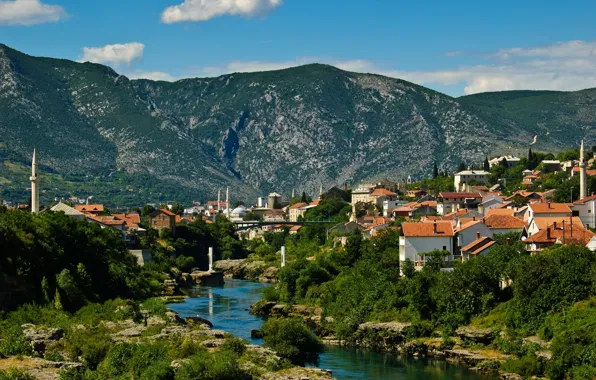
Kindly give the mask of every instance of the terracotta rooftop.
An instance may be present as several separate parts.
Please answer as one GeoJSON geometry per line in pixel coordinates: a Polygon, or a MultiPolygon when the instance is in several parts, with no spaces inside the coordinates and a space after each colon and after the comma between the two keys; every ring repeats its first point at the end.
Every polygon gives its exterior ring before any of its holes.
{"type": "Polygon", "coordinates": [[[298,209],[302,207],[307,205],[307,203],[300,202],[298,203],[297,203],[291,206],[289,206],[289,209],[298,209]]]}
{"type": "Polygon", "coordinates": [[[76,206],[75,204],[75,209],[81,212],[104,212],[104,206],[101,204],[97,204],[81,205],[77,204],[76,206]]]}
{"type": "Polygon", "coordinates": [[[583,199],[579,200],[575,202],[574,203],[574,204],[579,205],[581,205],[591,201],[596,201],[596,195],[592,195],[592,196],[587,197],[583,199]]]}
{"type": "Polygon", "coordinates": [[[561,224],[553,225],[529,237],[524,241],[527,243],[552,244],[557,243],[587,245],[588,243],[596,234],[584,228],[574,224],[572,225],[567,223],[561,224]]]}
{"type": "Polygon", "coordinates": [[[506,209],[489,209],[486,214],[487,219],[489,216],[496,215],[508,215],[513,216],[515,212],[513,209],[509,209],[505,208],[506,209]]]}
{"type": "Polygon", "coordinates": [[[439,221],[440,222],[424,223],[402,223],[402,232],[404,236],[409,237],[435,237],[439,236],[454,237],[454,232],[451,223],[447,222],[439,221]]]}
{"type": "Polygon", "coordinates": [[[129,213],[125,213],[121,214],[113,214],[112,216],[117,219],[123,220],[127,222],[127,224],[137,224],[137,225],[141,222],[140,215],[136,213],[128,214],[129,213]]]}
{"type": "MultiPolygon", "coordinates": [[[[596,176],[596,170],[594,169],[586,169],[586,175],[589,176],[596,176]]],[[[573,168],[573,172],[579,174],[580,170],[580,168],[576,166],[576,167],[573,168]]]]}
{"type": "Polygon", "coordinates": [[[386,189],[381,188],[377,188],[369,195],[374,196],[396,196],[396,193],[390,191],[386,189]]]}
{"type": "Polygon", "coordinates": [[[567,213],[567,214],[571,215],[571,210],[567,204],[561,203],[534,203],[529,206],[534,213],[537,214],[563,213],[567,213]]]}
{"type": "Polygon", "coordinates": [[[579,217],[535,217],[532,221],[533,224],[534,222],[539,230],[543,230],[550,226],[554,224],[558,224],[562,225],[564,221],[567,224],[572,223],[579,226],[583,227],[583,223],[579,217]]]}
{"type": "Polygon", "coordinates": [[[165,209],[160,209],[155,211],[161,212],[169,216],[175,216],[176,214],[167,209],[163,208],[165,209]]]}
{"type": "Polygon", "coordinates": [[[481,237],[467,245],[460,250],[467,252],[473,255],[477,255],[482,252],[489,248],[496,243],[489,237],[481,237]]]}
{"type": "Polygon", "coordinates": [[[524,228],[525,224],[523,220],[519,218],[515,217],[511,214],[505,214],[507,215],[499,214],[493,214],[486,217],[485,220],[485,224],[488,228],[493,229],[518,229],[520,230],[524,228]]]}
{"type": "Polygon", "coordinates": [[[458,232],[483,223],[483,220],[471,220],[466,223],[461,225],[462,226],[457,229],[458,232]]]}
{"type": "Polygon", "coordinates": [[[447,198],[482,198],[482,197],[479,193],[467,192],[441,192],[438,197],[447,198]]]}

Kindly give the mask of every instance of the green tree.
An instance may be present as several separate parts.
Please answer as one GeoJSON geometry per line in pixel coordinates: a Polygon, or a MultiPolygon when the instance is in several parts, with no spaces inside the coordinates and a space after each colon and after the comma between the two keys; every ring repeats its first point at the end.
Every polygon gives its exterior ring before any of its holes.
{"type": "Polygon", "coordinates": [[[433,171],[433,179],[436,179],[439,175],[438,167],[436,161],[434,162],[433,171]]]}
{"type": "Polygon", "coordinates": [[[61,300],[61,296],[58,288],[57,287],[55,291],[54,302],[54,308],[59,311],[62,311],[63,309],[62,301],[61,300]]]}
{"type": "Polygon", "coordinates": [[[47,279],[48,278],[44,276],[42,280],[41,287],[42,296],[44,304],[49,305],[51,301],[51,296],[50,298],[51,291],[49,283],[47,279]]]}
{"type": "Polygon", "coordinates": [[[142,214],[143,216],[147,216],[154,212],[156,210],[154,206],[150,205],[145,205],[142,210],[142,214]]]}
{"type": "Polygon", "coordinates": [[[462,171],[465,171],[466,170],[466,166],[464,162],[462,160],[459,165],[457,171],[458,173],[462,171]]]}
{"type": "Polygon", "coordinates": [[[483,165],[483,169],[488,172],[490,172],[490,164],[488,158],[485,158],[483,165]]]}
{"type": "Polygon", "coordinates": [[[317,363],[320,355],[323,351],[324,347],[320,341],[313,332],[309,329],[301,318],[270,318],[263,326],[264,344],[278,353],[281,357],[289,359],[293,363],[299,365],[304,365],[308,363],[317,363]]]}
{"type": "Polygon", "coordinates": [[[184,209],[183,205],[179,203],[175,203],[172,207],[170,211],[175,214],[177,215],[181,215],[184,213],[184,209]]]}
{"type": "Polygon", "coordinates": [[[404,263],[403,266],[402,271],[403,269],[403,275],[407,278],[413,278],[416,272],[414,263],[411,259],[407,258],[404,263]]]}

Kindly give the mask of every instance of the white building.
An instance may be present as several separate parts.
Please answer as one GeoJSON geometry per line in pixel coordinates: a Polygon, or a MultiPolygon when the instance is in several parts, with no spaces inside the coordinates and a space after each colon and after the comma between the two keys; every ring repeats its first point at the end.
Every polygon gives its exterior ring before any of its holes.
{"type": "Polygon", "coordinates": [[[477,220],[465,224],[456,230],[456,239],[458,250],[458,255],[461,248],[466,246],[478,239],[479,236],[488,237],[493,238],[493,233],[481,220],[477,220]]]}
{"type": "Polygon", "coordinates": [[[371,195],[376,185],[368,184],[362,184],[352,191],[352,196],[351,201],[352,205],[359,203],[372,203],[375,199],[371,195]]]}
{"type": "Polygon", "coordinates": [[[583,224],[586,228],[596,228],[596,195],[594,195],[585,198],[575,202],[572,207],[572,211],[573,215],[578,216],[583,224]]]}
{"type": "Polygon", "coordinates": [[[436,250],[443,250],[447,251],[451,254],[446,260],[453,260],[454,234],[452,224],[447,221],[440,221],[429,223],[403,223],[400,235],[400,264],[404,263],[406,259],[410,259],[419,270],[423,267],[425,262],[425,258],[423,254],[436,250]]]}
{"type": "Polygon", "coordinates": [[[572,217],[572,212],[567,204],[559,203],[533,203],[529,205],[525,215],[524,220],[529,223],[536,217],[556,217],[560,218],[565,217],[572,217]]]}
{"type": "Polygon", "coordinates": [[[490,177],[490,173],[486,171],[482,170],[466,170],[455,174],[454,179],[454,186],[456,192],[460,192],[464,190],[463,185],[467,183],[483,184],[487,184],[490,177]]]}
{"type": "Polygon", "coordinates": [[[491,168],[494,166],[501,164],[504,159],[508,168],[514,167],[520,162],[520,158],[511,156],[499,156],[501,157],[496,157],[489,160],[489,165],[491,168]]]}

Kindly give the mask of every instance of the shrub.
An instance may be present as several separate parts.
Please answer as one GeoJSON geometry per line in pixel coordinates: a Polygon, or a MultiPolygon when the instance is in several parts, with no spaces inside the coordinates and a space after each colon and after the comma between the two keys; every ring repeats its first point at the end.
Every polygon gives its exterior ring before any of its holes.
{"type": "Polygon", "coordinates": [[[223,344],[222,349],[233,353],[237,355],[238,356],[242,356],[246,350],[246,346],[247,342],[245,340],[238,338],[233,338],[228,340],[223,344]]]}
{"type": "Polygon", "coordinates": [[[143,309],[147,310],[147,311],[153,315],[165,317],[165,315],[168,310],[167,306],[166,305],[162,300],[156,298],[152,298],[147,300],[141,305],[143,309]]]}
{"type": "Polygon", "coordinates": [[[323,351],[323,345],[315,335],[306,325],[302,319],[298,318],[271,318],[263,325],[264,341],[265,346],[269,347],[275,351],[282,357],[287,358],[295,364],[303,365],[307,363],[318,363],[319,354],[323,351]]]}
{"type": "Polygon", "coordinates": [[[9,369],[7,370],[0,370],[0,380],[35,380],[35,378],[21,370],[15,369],[9,369]]]}
{"type": "Polygon", "coordinates": [[[29,341],[24,337],[22,329],[18,326],[10,326],[2,331],[0,335],[2,338],[0,341],[0,353],[6,356],[13,355],[31,355],[33,351],[29,341]]]}

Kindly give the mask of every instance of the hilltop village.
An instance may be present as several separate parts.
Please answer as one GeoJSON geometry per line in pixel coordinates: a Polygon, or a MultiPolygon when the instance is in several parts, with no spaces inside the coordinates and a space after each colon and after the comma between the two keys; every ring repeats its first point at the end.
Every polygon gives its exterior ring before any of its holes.
{"type": "Polygon", "coordinates": [[[294,190],[288,199],[274,192],[265,197],[259,197],[254,205],[249,206],[241,202],[232,203],[230,189],[218,193],[218,198],[205,203],[195,202],[189,207],[173,202],[164,205],[150,204],[123,212],[111,212],[102,204],[90,204],[88,199],[59,200],[45,209],[40,206],[38,165],[35,150],[33,156],[31,183],[31,204],[12,207],[37,213],[53,211],[118,231],[131,249],[141,259],[150,260],[150,252],[142,250],[141,238],[153,229],[163,237],[176,236],[176,226],[201,220],[208,225],[221,217],[233,223],[240,238],[248,240],[261,239],[268,233],[298,234],[305,225],[321,224],[335,243],[345,245],[348,237],[355,232],[361,232],[364,238],[374,237],[384,229],[398,230],[400,235],[400,263],[411,260],[418,269],[425,265],[425,253],[437,250],[446,252],[446,263],[460,262],[485,253],[495,244],[495,235],[514,232],[525,244],[527,251],[533,254],[557,244],[580,244],[596,252],[596,197],[593,193],[596,188],[595,152],[586,152],[582,141],[581,149],[561,154],[559,158],[530,151],[528,157],[503,156],[485,160],[482,168],[466,168],[462,165],[452,177],[439,173],[435,164],[433,178],[414,183],[410,176],[405,183],[386,181],[359,185],[355,188],[331,189],[324,193],[322,185],[315,200],[304,193],[296,195],[294,190]],[[573,193],[575,186],[580,190],[573,193]]]}

